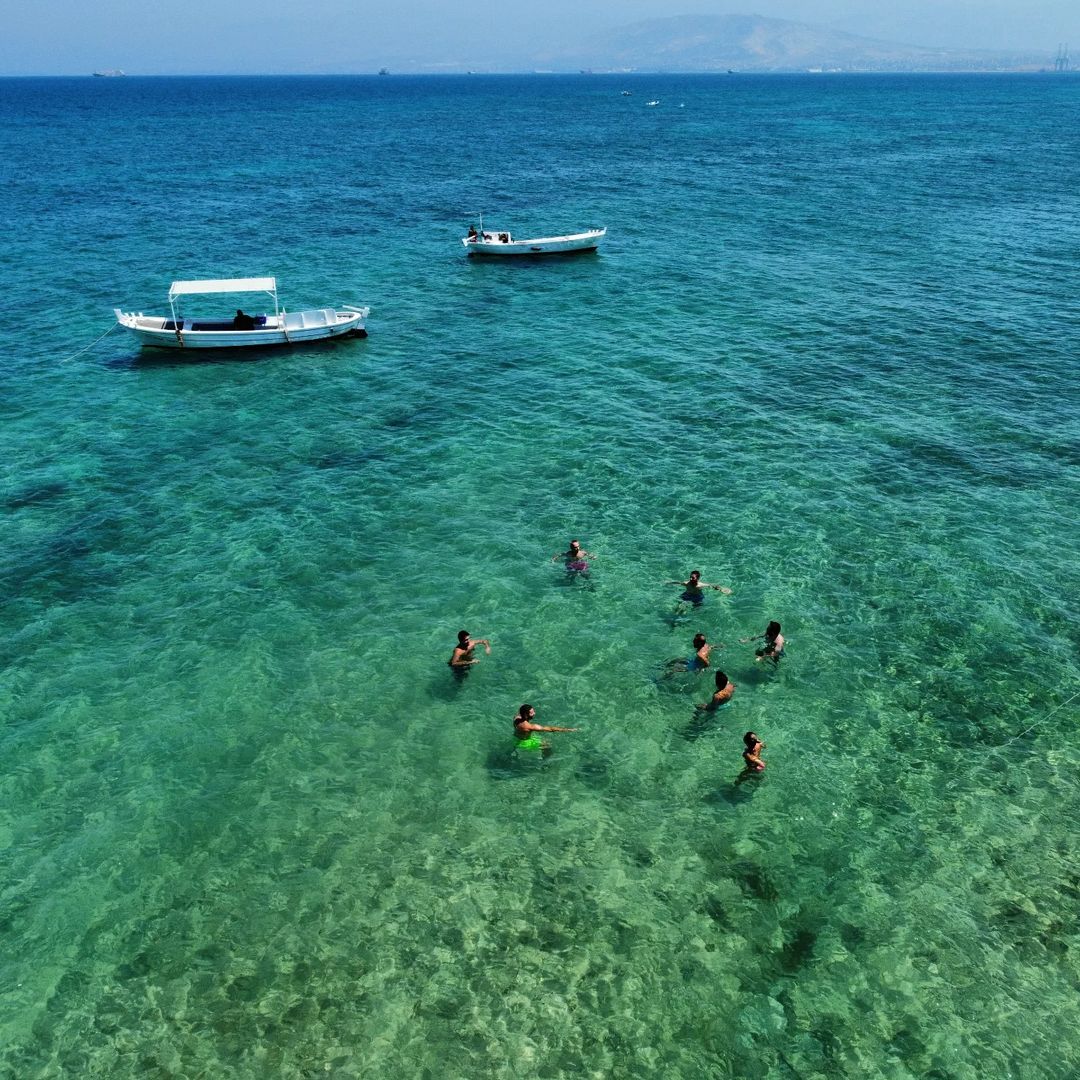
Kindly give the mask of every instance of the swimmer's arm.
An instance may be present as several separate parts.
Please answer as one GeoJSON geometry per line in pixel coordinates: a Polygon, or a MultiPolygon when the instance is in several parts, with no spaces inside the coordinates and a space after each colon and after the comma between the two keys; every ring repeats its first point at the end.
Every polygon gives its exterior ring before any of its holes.
{"type": "Polygon", "coordinates": [[[475,644],[483,645],[486,654],[489,655],[491,654],[491,648],[490,643],[488,639],[478,639],[475,644]]]}
{"type": "Polygon", "coordinates": [[[520,729],[532,732],[573,732],[580,729],[551,726],[539,725],[529,722],[526,722],[515,725],[520,729]]]}
{"type": "Polygon", "coordinates": [[[726,595],[730,595],[732,591],[730,588],[716,584],[707,583],[699,583],[704,587],[711,588],[726,595]]]}

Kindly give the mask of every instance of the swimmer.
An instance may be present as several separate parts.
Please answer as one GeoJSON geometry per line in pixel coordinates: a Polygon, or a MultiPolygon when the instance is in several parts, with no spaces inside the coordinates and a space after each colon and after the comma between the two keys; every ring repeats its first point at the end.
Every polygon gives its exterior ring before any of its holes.
{"type": "Polygon", "coordinates": [[[696,672],[704,670],[709,667],[710,655],[713,646],[707,642],[706,635],[699,633],[694,636],[692,644],[695,651],[692,655],[685,659],[679,658],[669,661],[667,666],[670,674],[679,671],[687,671],[696,672]]]}
{"type": "Polygon", "coordinates": [[[679,600],[687,602],[699,607],[704,601],[704,589],[709,588],[727,595],[731,594],[732,590],[727,587],[711,583],[701,582],[701,570],[692,570],[687,581],[673,580],[665,582],[666,584],[683,586],[684,591],[679,600]]]}
{"type": "Polygon", "coordinates": [[[539,751],[546,757],[551,753],[551,746],[546,740],[542,740],[537,737],[536,732],[578,732],[578,728],[571,728],[539,725],[532,722],[536,714],[536,709],[527,703],[521,705],[518,712],[513,721],[516,750],[539,751]]]}
{"type": "Polygon", "coordinates": [[[781,623],[771,620],[763,634],[740,639],[740,643],[746,643],[760,639],[764,640],[764,646],[756,651],[756,662],[760,662],[764,659],[770,659],[777,665],[784,654],[785,640],[781,632],[781,623]]]}
{"type": "Polygon", "coordinates": [[[487,655],[491,654],[490,642],[486,639],[471,639],[467,630],[460,630],[457,635],[458,639],[447,665],[457,673],[465,674],[469,667],[479,662],[479,658],[473,656],[474,649],[479,645],[483,646],[487,655]]]}
{"type": "Polygon", "coordinates": [[[593,554],[582,549],[578,540],[572,539],[566,552],[556,553],[550,561],[554,562],[560,559],[564,560],[566,568],[569,572],[585,572],[590,568],[586,559],[595,558],[593,554]]]}
{"type": "Polygon", "coordinates": [[[744,742],[745,748],[742,755],[748,771],[761,772],[765,770],[766,764],[760,757],[760,752],[767,746],[751,731],[744,734],[744,742]]]}
{"type": "Polygon", "coordinates": [[[736,689],[736,684],[730,682],[726,674],[722,671],[716,671],[715,676],[715,683],[716,689],[710,701],[699,705],[698,708],[708,711],[714,710],[731,699],[736,689]]]}

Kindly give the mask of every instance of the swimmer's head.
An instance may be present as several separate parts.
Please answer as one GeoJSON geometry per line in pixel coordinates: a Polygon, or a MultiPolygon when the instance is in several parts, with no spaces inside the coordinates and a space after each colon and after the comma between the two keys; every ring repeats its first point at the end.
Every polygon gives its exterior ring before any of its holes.
{"type": "Polygon", "coordinates": [[[744,736],[744,743],[748,749],[752,749],[753,747],[759,740],[755,733],[749,730],[744,736]]]}
{"type": "Polygon", "coordinates": [[[690,575],[690,579],[696,581],[700,579],[701,575],[701,571],[696,569],[691,571],[690,575]]]}
{"type": "Polygon", "coordinates": [[[729,681],[727,675],[722,671],[717,671],[715,675],[715,684],[718,691],[725,689],[729,681]]]}
{"type": "Polygon", "coordinates": [[[457,634],[459,646],[465,646],[469,639],[469,634],[467,630],[460,630],[457,634]]]}
{"type": "Polygon", "coordinates": [[[535,716],[535,709],[530,704],[526,703],[520,706],[517,719],[528,720],[535,716]]]}
{"type": "Polygon", "coordinates": [[[578,540],[572,539],[569,544],[570,550],[575,551],[575,552],[580,548],[580,544],[578,540]]]}
{"type": "Polygon", "coordinates": [[[781,631],[781,623],[772,620],[768,625],[765,633],[766,639],[774,639],[781,631]]]}
{"type": "Polygon", "coordinates": [[[693,646],[696,650],[701,648],[708,642],[704,634],[698,633],[693,637],[693,646]]]}

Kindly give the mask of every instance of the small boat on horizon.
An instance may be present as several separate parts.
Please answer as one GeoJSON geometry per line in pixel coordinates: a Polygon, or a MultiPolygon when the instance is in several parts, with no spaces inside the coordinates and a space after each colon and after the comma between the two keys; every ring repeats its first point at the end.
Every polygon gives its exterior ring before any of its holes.
{"type": "Polygon", "coordinates": [[[166,348],[213,349],[297,344],[344,336],[368,336],[363,322],[370,309],[342,305],[342,310],[328,308],[289,312],[280,307],[275,277],[173,281],[168,296],[170,317],[114,310],[118,324],[132,332],[142,345],[166,348]],[[188,296],[262,294],[271,296],[274,306],[272,314],[248,315],[238,308],[234,318],[214,318],[189,317],[178,311],[177,299],[188,296]]]}
{"type": "Polygon", "coordinates": [[[118,69],[111,69],[107,70],[97,71],[93,72],[93,77],[121,77],[125,75],[125,71],[118,69]]]}
{"type": "Polygon", "coordinates": [[[480,231],[471,226],[468,235],[461,240],[469,256],[528,256],[566,254],[594,251],[606,233],[606,228],[596,228],[577,233],[547,237],[515,240],[509,232],[485,229],[481,216],[480,231]]]}

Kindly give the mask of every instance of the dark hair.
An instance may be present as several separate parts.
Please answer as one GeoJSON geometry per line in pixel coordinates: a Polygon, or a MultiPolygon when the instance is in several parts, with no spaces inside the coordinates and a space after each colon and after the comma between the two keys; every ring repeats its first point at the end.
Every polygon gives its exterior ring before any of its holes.
{"type": "Polygon", "coordinates": [[[580,542],[576,539],[572,539],[568,542],[571,547],[575,545],[576,545],[580,546],[580,542]]]}
{"type": "Polygon", "coordinates": [[[722,671],[718,670],[715,675],[716,690],[723,690],[728,684],[728,676],[722,671]]]}
{"type": "Polygon", "coordinates": [[[462,644],[469,639],[469,634],[467,630],[460,630],[457,635],[459,644],[462,644]]]}
{"type": "Polygon", "coordinates": [[[744,743],[748,750],[752,750],[754,744],[760,741],[754,732],[748,731],[744,736],[744,743]]]}
{"type": "Polygon", "coordinates": [[[690,572],[690,576],[692,577],[696,576],[700,578],[701,575],[701,571],[695,569],[690,572]]]}
{"type": "Polygon", "coordinates": [[[527,703],[525,703],[520,706],[517,716],[514,717],[515,726],[519,720],[528,720],[529,714],[535,711],[531,705],[527,703]]]}
{"type": "Polygon", "coordinates": [[[766,628],[765,635],[766,639],[773,640],[781,631],[781,624],[775,621],[771,621],[766,628]]]}
{"type": "Polygon", "coordinates": [[[695,649],[699,649],[707,643],[706,636],[702,633],[697,633],[693,639],[693,645],[695,649]]]}

